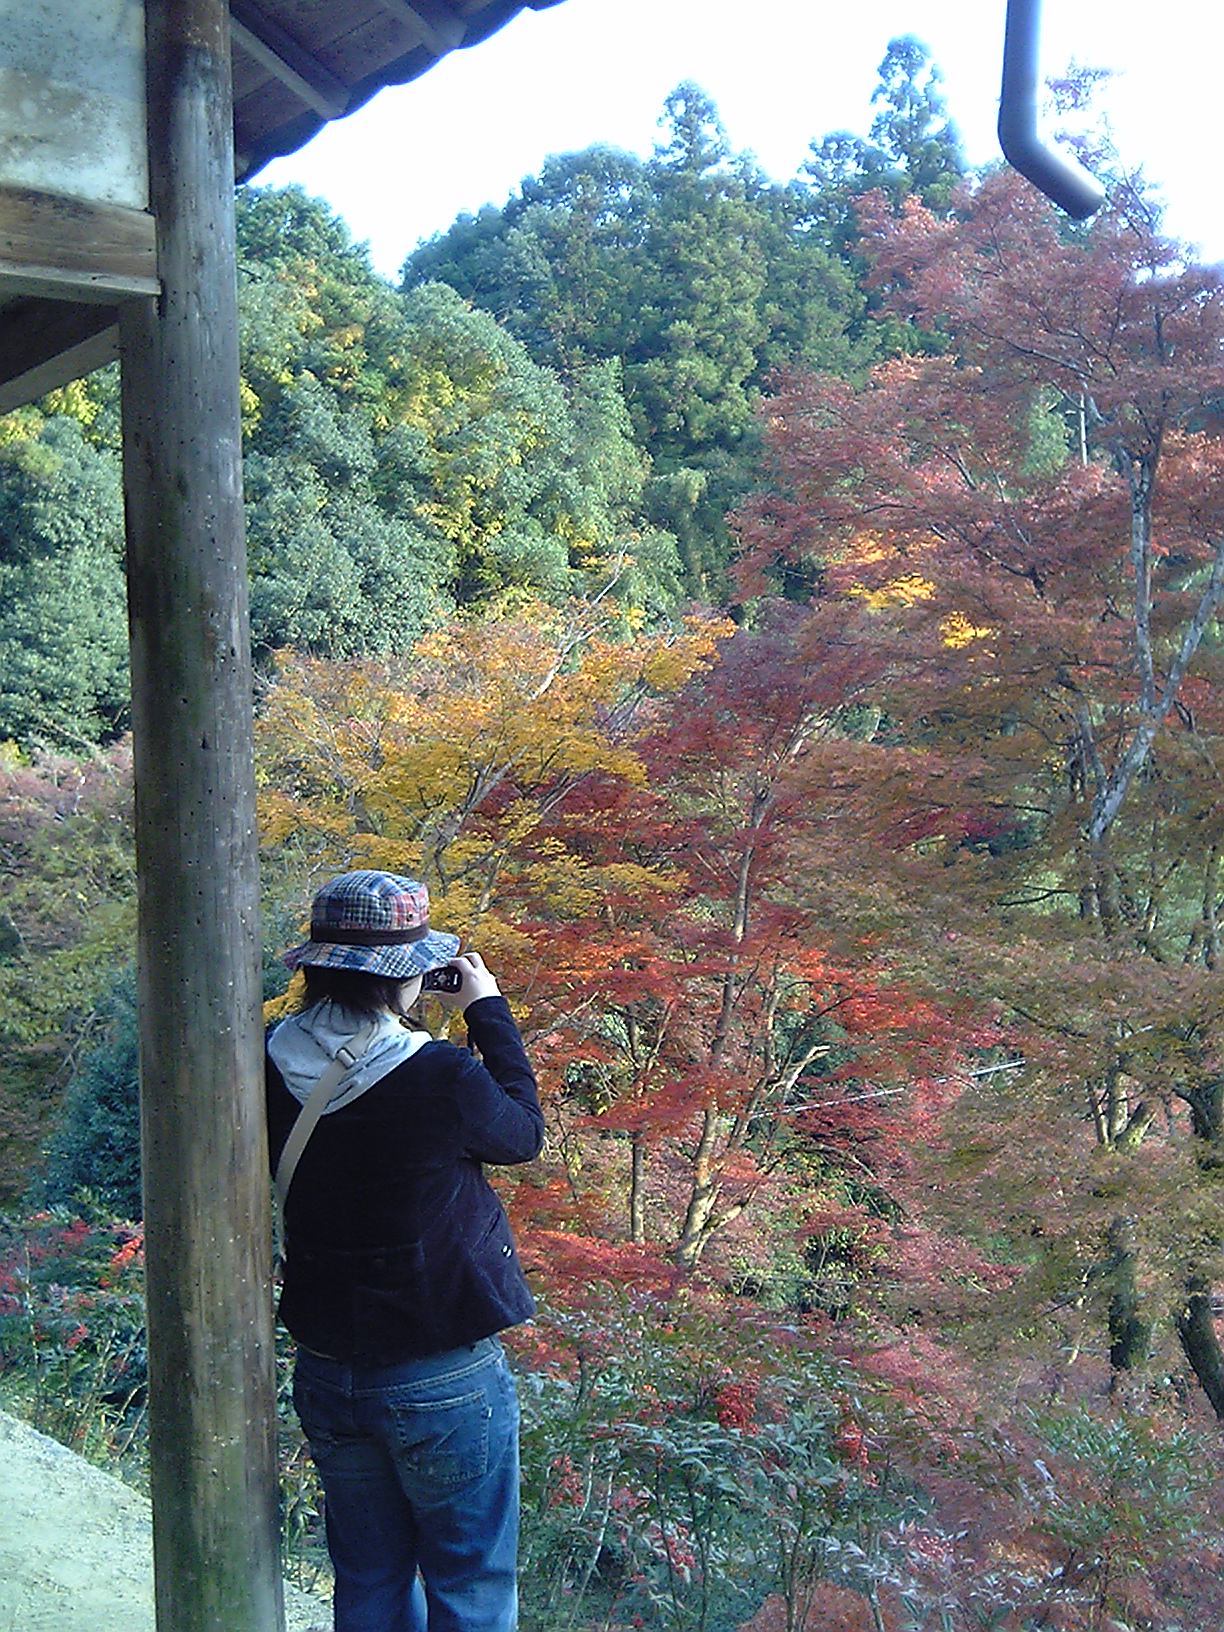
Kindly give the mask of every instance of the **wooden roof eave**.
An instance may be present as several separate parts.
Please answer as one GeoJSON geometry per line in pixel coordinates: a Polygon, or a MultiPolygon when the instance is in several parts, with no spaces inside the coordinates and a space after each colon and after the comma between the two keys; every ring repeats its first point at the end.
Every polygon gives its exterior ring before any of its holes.
{"type": "MultiPolygon", "coordinates": [[[[248,178],[273,159],[295,151],[312,139],[329,119],[354,113],[382,89],[412,82],[448,53],[482,43],[522,11],[547,9],[562,0],[430,0],[370,0],[350,11],[381,15],[398,34],[397,46],[366,71],[343,81],[326,62],[324,50],[316,46],[308,62],[295,52],[295,41],[282,55],[274,47],[279,28],[268,0],[231,0],[231,15],[260,39],[256,49],[269,74],[299,99],[303,107],[296,116],[266,132],[253,127],[258,122],[245,118],[247,98],[236,101],[236,168],[239,181],[248,178]],[[339,114],[328,111],[336,104],[338,84],[348,93],[339,114]]],[[[235,34],[235,44],[245,50],[244,40],[235,34]]]]}
{"type": "MultiPolygon", "coordinates": [[[[480,44],[522,11],[547,9],[559,0],[261,0],[229,0],[234,63],[236,181],[247,180],[272,159],[299,150],[329,121],[355,112],[383,88],[412,82],[450,52],[480,44]]],[[[157,292],[153,221],[143,212],[0,187],[0,414],[21,406],[116,357],[118,301],[157,292]]]]}

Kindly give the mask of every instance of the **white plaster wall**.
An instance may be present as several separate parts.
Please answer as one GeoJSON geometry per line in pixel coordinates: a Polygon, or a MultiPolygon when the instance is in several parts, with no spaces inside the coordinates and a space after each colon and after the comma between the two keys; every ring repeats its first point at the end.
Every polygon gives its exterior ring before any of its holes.
{"type": "Polygon", "coordinates": [[[25,187],[98,202],[146,208],[148,200],[145,100],[143,0],[0,0],[0,186],[25,187]]]}

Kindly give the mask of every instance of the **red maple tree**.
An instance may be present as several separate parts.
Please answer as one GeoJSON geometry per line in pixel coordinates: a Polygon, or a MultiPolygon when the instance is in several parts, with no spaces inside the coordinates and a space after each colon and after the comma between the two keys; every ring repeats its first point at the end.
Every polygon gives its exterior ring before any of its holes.
{"type": "Polygon", "coordinates": [[[896,217],[880,197],[865,206],[865,242],[888,310],[910,317],[932,338],[928,350],[881,365],[864,388],[799,374],[782,379],[765,412],[776,485],[743,510],[744,587],[760,589],[797,564],[817,576],[817,615],[867,608],[893,653],[876,693],[879,806],[862,839],[876,845],[896,927],[935,988],[972,989],[1007,1015],[1022,1070],[962,1105],[963,1196],[1016,1236],[1043,1236],[1048,1309],[1107,1305],[1111,1358],[1120,1373],[1143,1358],[1154,1319],[1167,1316],[1216,1412],[1224,1417],[1224,1363],[1211,1315],[1211,1285],[1220,1268],[1219,1173],[1224,1165],[1218,910],[1220,902],[1218,612],[1224,588],[1223,285],[1218,272],[1187,265],[1141,210],[1110,212],[1086,234],[1069,234],[1017,178],[996,176],[941,221],[911,200],[896,217]]]}

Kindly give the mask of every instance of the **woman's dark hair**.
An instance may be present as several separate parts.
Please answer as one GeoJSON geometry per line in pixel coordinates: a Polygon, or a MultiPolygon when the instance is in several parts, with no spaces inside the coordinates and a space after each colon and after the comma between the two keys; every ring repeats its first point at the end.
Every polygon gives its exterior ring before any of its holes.
{"type": "Polygon", "coordinates": [[[305,982],[305,1007],[330,1000],[355,1013],[371,1016],[396,1006],[404,981],[350,969],[302,965],[305,982]]]}

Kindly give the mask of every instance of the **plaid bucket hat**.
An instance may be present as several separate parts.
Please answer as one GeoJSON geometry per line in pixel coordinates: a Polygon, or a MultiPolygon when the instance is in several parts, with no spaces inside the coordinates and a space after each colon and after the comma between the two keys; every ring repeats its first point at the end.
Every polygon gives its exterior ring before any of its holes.
{"type": "Polygon", "coordinates": [[[333,878],[318,891],[313,901],[309,940],[285,953],[283,961],[292,969],[305,965],[354,970],[395,979],[409,979],[448,962],[459,948],[459,936],[430,930],[428,889],[424,883],[393,874],[370,870],[357,870],[333,878]]]}

